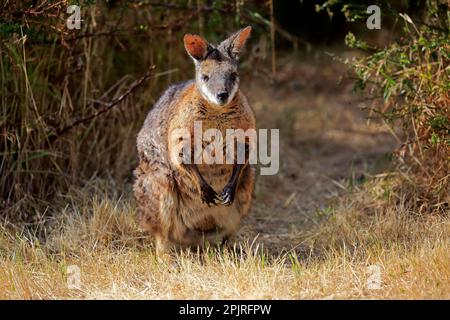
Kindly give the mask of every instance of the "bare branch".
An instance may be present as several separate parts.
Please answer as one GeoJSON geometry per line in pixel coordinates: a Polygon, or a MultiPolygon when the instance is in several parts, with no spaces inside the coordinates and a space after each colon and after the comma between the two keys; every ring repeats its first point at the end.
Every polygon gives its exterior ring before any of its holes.
{"type": "Polygon", "coordinates": [[[52,137],[52,141],[53,141],[60,137],[72,129],[76,127],[81,124],[88,122],[97,117],[109,111],[114,107],[118,105],[126,98],[131,94],[146,81],[152,77],[155,66],[151,66],[144,76],[138,80],[133,83],[128,89],[128,90],[119,97],[111,101],[106,103],[96,100],[91,102],[94,104],[100,104],[104,106],[103,108],[98,110],[92,114],[83,118],[79,119],[75,121],[69,125],[57,131],[56,135],[52,137]]]}

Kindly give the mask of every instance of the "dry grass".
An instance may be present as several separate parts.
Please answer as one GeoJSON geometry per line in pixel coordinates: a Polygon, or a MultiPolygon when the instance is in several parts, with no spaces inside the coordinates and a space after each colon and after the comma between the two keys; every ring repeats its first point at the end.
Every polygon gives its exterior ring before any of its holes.
{"type": "Polygon", "coordinates": [[[171,261],[159,261],[155,256],[151,241],[136,223],[136,210],[129,184],[113,178],[85,180],[83,188],[74,186],[50,206],[37,224],[20,227],[3,222],[0,231],[0,298],[17,299],[154,299],[232,298],[297,299],[359,298],[450,299],[450,224],[448,215],[419,215],[396,187],[405,181],[401,176],[375,173],[385,168],[385,154],[395,147],[384,128],[373,121],[368,124],[356,106],[356,97],[350,94],[349,83],[337,91],[335,84],[340,68],[334,64],[321,64],[315,61],[294,66],[287,64],[279,70],[279,85],[272,87],[261,81],[253,81],[245,88],[255,108],[260,126],[268,128],[278,127],[290,118],[293,122],[281,129],[281,169],[277,176],[259,177],[252,212],[244,224],[235,247],[224,250],[210,248],[205,253],[181,252],[175,253],[171,261]],[[369,290],[367,286],[371,264],[380,267],[381,285],[380,290],[369,290]],[[77,289],[68,289],[70,265],[79,266],[81,274],[81,286],[77,289]]]}
{"type": "MultiPolygon", "coordinates": [[[[183,34],[189,31],[198,30],[195,26],[199,12],[187,13],[183,11],[151,6],[137,6],[127,1],[120,1],[121,4],[104,1],[81,1],[82,30],[69,30],[66,26],[66,8],[74,1],[64,0],[52,1],[43,0],[30,3],[26,1],[2,1],[0,8],[2,21],[0,29],[0,216],[18,222],[35,223],[40,217],[34,213],[42,211],[74,185],[81,185],[93,176],[112,176],[117,180],[127,179],[136,163],[135,150],[135,137],[149,108],[168,85],[186,79],[193,71],[193,66],[183,47],[183,34]],[[103,112],[108,104],[127,92],[135,80],[140,78],[152,64],[157,67],[151,80],[144,83],[121,102],[103,112]]],[[[210,12],[209,18],[220,16],[216,26],[209,31],[223,37],[223,30],[234,30],[233,19],[226,19],[229,15],[210,12]]],[[[188,5],[187,1],[182,1],[178,5],[188,5]]]]}
{"type": "MultiPolygon", "coordinates": [[[[210,248],[205,252],[176,252],[170,262],[156,259],[150,239],[136,224],[136,210],[130,190],[131,171],[135,164],[135,135],[151,103],[166,85],[185,78],[193,68],[186,60],[180,39],[187,26],[175,32],[163,26],[188,21],[184,12],[169,15],[149,8],[139,8],[139,15],[124,16],[122,29],[148,23],[161,27],[144,29],[130,37],[126,34],[113,37],[83,38],[67,44],[71,51],[62,46],[42,44],[31,36],[10,39],[1,46],[2,140],[0,223],[0,298],[33,299],[81,298],[85,299],[258,298],[288,299],[311,298],[407,298],[450,298],[450,225],[448,215],[418,214],[417,203],[428,211],[429,205],[420,199],[431,189],[414,189],[419,184],[414,178],[376,174],[386,169],[387,155],[397,147],[387,129],[374,120],[368,121],[358,107],[365,103],[351,92],[351,82],[343,78],[340,88],[335,85],[346,70],[336,63],[319,59],[319,51],[308,57],[289,56],[279,59],[275,85],[268,85],[264,62],[253,55],[247,61],[243,88],[255,110],[260,128],[281,128],[281,166],[279,175],[259,178],[252,213],[244,224],[235,247],[227,249],[210,248]],[[156,63],[159,74],[140,94],[130,98],[108,114],[83,125],[52,142],[50,138],[61,128],[96,111],[90,100],[110,101],[120,95],[145,66],[156,63]],[[376,291],[367,288],[371,264],[380,267],[381,288],[376,291]],[[81,283],[78,289],[69,288],[71,266],[79,266],[81,283]],[[408,179],[414,192],[405,192],[405,183],[408,179]],[[135,64],[124,63],[132,54],[135,64]],[[160,39],[168,49],[164,51],[160,45],[160,39]]],[[[117,22],[116,8],[104,9],[104,20],[117,22]]],[[[84,30],[88,32],[108,31],[107,24],[97,19],[98,27],[84,30]]],[[[231,27],[232,19],[217,22],[217,36],[223,32],[225,23],[231,27]]],[[[96,8],[86,7],[86,13],[93,17],[96,8]]],[[[447,179],[433,186],[446,188],[447,179]]],[[[60,0],[61,9],[67,1],[60,0]]]]}
{"type": "MultiPolygon", "coordinates": [[[[151,243],[135,224],[135,207],[117,196],[104,192],[105,188],[97,183],[91,189],[72,196],[73,204],[67,206],[60,215],[61,219],[54,221],[46,229],[48,233],[46,242],[40,242],[32,232],[13,230],[4,225],[0,234],[0,298],[33,299],[83,298],[88,299],[178,299],[249,298],[276,299],[380,298],[387,299],[449,298],[450,268],[450,222],[448,217],[437,216],[415,217],[400,203],[385,210],[373,204],[381,201],[375,192],[371,194],[366,188],[335,204],[335,210],[315,228],[304,234],[299,250],[271,255],[256,241],[222,250],[211,248],[204,253],[186,252],[174,253],[172,261],[159,261],[155,256],[151,243]],[[369,265],[379,265],[381,272],[381,289],[370,291],[367,287],[369,265]],[[79,289],[68,289],[66,272],[69,265],[79,266],[81,273],[81,285],[79,289]],[[91,198],[76,198],[93,192],[97,195],[91,198]]],[[[382,179],[367,185],[370,190],[377,190],[386,182],[382,179]]]]}

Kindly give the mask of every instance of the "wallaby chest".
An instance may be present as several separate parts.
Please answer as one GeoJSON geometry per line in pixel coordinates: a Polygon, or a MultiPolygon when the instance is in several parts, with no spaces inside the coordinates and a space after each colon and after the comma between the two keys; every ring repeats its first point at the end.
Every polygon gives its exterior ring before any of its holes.
{"type": "Polygon", "coordinates": [[[169,129],[169,133],[179,129],[189,129],[191,145],[193,154],[199,153],[202,154],[201,163],[197,163],[197,167],[206,180],[214,189],[221,190],[225,185],[233,169],[233,163],[227,163],[227,147],[230,148],[234,142],[227,138],[228,130],[234,130],[239,129],[246,130],[254,127],[254,123],[253,116],[245,102],[238,93],[229,105],[221,107],[210,105],[196,93],[195,88],[193,83],[192,87],[188,87],[185,94],[171,120],[171,126],[169,129]]]}

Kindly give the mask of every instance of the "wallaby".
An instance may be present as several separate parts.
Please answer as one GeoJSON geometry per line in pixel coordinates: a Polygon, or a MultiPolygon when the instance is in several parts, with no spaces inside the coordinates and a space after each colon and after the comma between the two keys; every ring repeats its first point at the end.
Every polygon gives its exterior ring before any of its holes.
{"type": "MultiPolygon", "coordinates": [[[[150,111],[137,138],[137,146],[140,163],[135,171],[134,193],[139,205],[142,226],[154,236],[157,252],[165,252],[174,245],[178,247],[190,247],[202,245],[207,241],[228,241],[238,230],[241,221],[250,211],[255,179],[254,168],[249,165],[247,160],[243,163],[234,162],[206,164],[186,163],[172,158],[172,154],[183,156],[176,147],[170,134],[178,129],[187,129],[192,136],[195,123],[201,121],[203,131],[212,128],[219,130],[225,137],[227,129],[255,129],[255,116],[246,99],[239,89],[238,56],[250,34],[252,27],[246,27],[235,33],[215,47],[199,35],[185,34],[184,39],[184,47],[195,63],[195,79],[171,86],[167,89],[150,111]]],[[[247,140],[244,146],[248,152],[247,140]]],[[[176,140],[182,142],[183,138],[176,140]]]]}

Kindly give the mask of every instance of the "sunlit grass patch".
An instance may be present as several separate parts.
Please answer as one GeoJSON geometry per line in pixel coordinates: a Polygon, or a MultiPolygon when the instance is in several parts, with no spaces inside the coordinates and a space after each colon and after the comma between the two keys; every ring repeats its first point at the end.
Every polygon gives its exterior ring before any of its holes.
{"type": "Polygon", "coordinates": [[[200,299],[235,298],[239,299],[408,298],[449,298],[448,286],[450,274],[450,223],[447,217],[438,216],[414,217],[401,203],[390,207],[375,206],[367,190],[361,190],[333,206],[333,212],[303,236],[300,250],[271,255],[257,240],[249,239],[227,248],[209,247],[201,252],[193,250],[173,252],[168,260],[156,258],[150,237],[137,227],[134,203],[123,196],[106,192],[100,188],[94,193],[79,193],[72,198],[72,204],[61,208],[60,220],[52,221],[45,242],[27,229],[13,229],[3,226],[0,233],[0,298],[46,299],[65,298],[100,299],[200,299]],[[378,269],[379,273],[378,289],[369,289],[368,282],[378,269]],[[73,281],[72,265],[79,269],[79,282],[76,288],[68,287],[73,281]]]}

